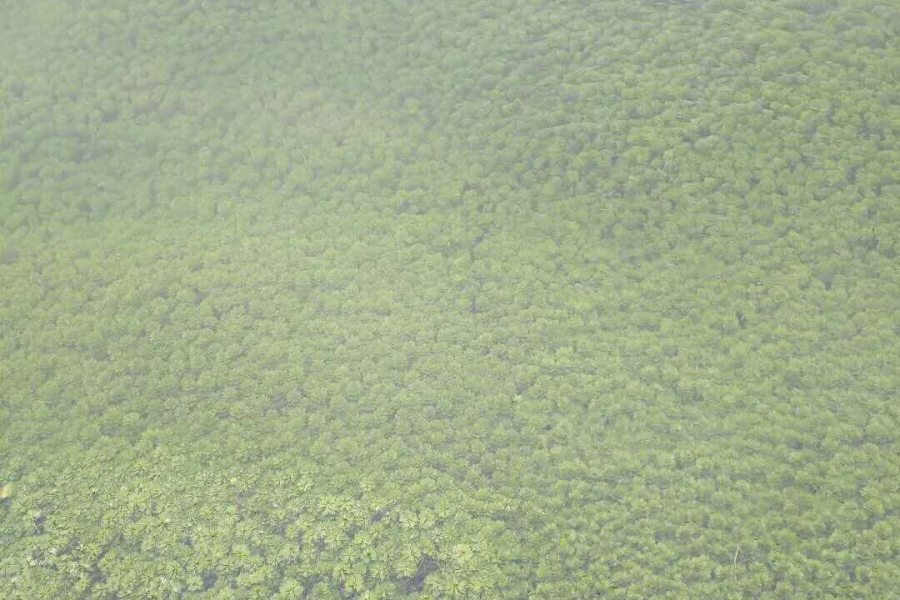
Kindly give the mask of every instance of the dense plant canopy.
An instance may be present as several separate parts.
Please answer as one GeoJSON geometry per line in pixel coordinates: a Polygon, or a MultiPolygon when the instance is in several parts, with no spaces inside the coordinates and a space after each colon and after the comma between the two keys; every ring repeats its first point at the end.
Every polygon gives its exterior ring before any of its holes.
{"type": "Polygon", "coordinates": [[[0,599],[99,599],[670,598],[896,598],[900,579],[900,4],[891,0],[493,1],[200,0],[0,0],[0,177],[0,599]]]}

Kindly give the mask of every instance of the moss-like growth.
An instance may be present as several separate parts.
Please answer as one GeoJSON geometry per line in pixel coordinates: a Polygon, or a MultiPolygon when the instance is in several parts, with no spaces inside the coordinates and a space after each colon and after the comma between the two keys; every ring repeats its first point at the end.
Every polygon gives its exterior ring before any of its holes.
{"type": "Polygon", "coordinates": [[[416,598],[891,598],[900,587],[899,479],[900,211],[897,3],[885,0],[515,2],[410,1],[228,2],[86,0],[76,3],[7,1],[0,24],[5,53],[0,64],[0,480],[0,595],[5,600],[416,598]]]}

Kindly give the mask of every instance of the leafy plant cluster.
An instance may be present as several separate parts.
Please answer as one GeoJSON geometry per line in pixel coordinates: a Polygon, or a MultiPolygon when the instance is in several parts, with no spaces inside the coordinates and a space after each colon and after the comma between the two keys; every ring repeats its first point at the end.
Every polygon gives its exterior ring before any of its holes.
{"type": "Polygon", "coordinates": [[[900,11],[894,2],[848,1],[372,2],[209,2],[0,2],[3,18],[0,243],[0,597],[14,599],[728,598],[890,598],[900,586],[900,309],[900,173],[900,11]]]}

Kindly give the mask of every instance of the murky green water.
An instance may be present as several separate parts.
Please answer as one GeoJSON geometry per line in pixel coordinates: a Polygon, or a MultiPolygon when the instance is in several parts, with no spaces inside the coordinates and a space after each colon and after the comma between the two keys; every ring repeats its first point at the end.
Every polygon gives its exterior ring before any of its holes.
{"type": "Polygon", "coordinates": [[[890,1],[497,2],[227,1],[0,1],[0,332],[0,597],[7,599],[382,599],[405,598],[652,599],[895,598],[900,582],[900,6],[890,1]]]}

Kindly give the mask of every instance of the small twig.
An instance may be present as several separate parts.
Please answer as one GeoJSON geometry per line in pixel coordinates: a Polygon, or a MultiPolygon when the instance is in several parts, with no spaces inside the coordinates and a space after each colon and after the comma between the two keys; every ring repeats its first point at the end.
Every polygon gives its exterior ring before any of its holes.
{"type": "Polygon", "coordinates": [[[735,583],[736,583],[737,578],[736,569],[736,564],[738,556],[740,550],[740,546],[738,545],[735,552],[733,560],[733,575],[735,583]]]}

